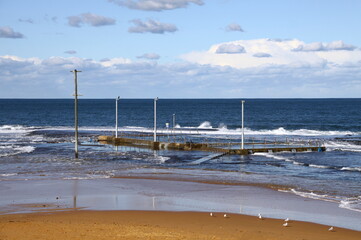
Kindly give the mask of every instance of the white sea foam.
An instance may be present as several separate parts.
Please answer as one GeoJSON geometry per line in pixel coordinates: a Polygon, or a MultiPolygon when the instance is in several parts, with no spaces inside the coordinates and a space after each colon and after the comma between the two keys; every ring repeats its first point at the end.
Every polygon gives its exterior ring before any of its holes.
{"type": "Polygon", "coordinates": [[[291,190],[279,190],[277,191],[284,192],[293,193],[293,194],[306,198],[331,202],[338,203],[340,208],[343,208],[348,209],[354,211],[361,212],[361,196],[357,197],[347,198],[349,197],[332,196],[325,194],[317,194],[313,192],[306,192],[298,191],[294,189],[289,189],[291,190]]]}
{"type": "Polygon", "coordinates": [[[343,167],[339,170],[346,171],[356,171],[361,172],[361,167],[343,167]]]}
{"type": "Polygon", "coordinates": [[[296,165],[304,166],[305,164],[300,162],[294,161],[293,160],[293,164],[296,165]]]}
{"type": "Polygon", "coordinates": [[[210,122],[208,121],[206,121],[202,123],[197,127],[200,128],[212,128],[212,126],[210,122]]]}
{"type": "Polygon", "coordinates": [[[7,174],[0,174],[1,177],[6,177],[19,175],[16,173],[9,173],[7,174]]]}
{"type": "Polygon", "coordinates": [[[328,168],[332,168],[333,167],[323,165],[309,164],[309,167],[317,168],[328,169],[328,168]]]}
{"type": "Polygon", "coordinates": [[[326,148],[330,151],[336,150],[343,151],[360,152],[361,152],[361,145],[357,145],[352,143],[347,142],[335,141],[327,141],[324,143],[326,148]]]}
{"type": "Polygon", "coordinates": [[[343,208],[355,211],[361,212],[361,196],[353,198],[347,198],[341,201],[339,205],[340,208],[343,208]]]}
{"type": "Polygon", "coordinates": [[[106,175],[87,175],[87,176],[71,177],[66,177],[62,179],[67,180],[83,180],[98,179],[107,179],[111,177],[112,176],[106,175]]]}
{"type": "Polygon", "coordinates": [[[4,134],[19,133],[27,133],[33,131],[34,131],[35,128],[33,127],[26,127],[19,125],[4,125],[0,126],[0,134],[4,134]]]}
{"type": "MultiPolygon", "coordinates": [[[[255,130],[248,128],[244,129],[246,136],[266,136],[299,137],[331,137],[351,135],[361,135],[361,132],[341,131],[325,131],[305,129],[290,130],[280,127],[281,128],[273,129],[255,130]]],[[[209,121],[204,121],[198,126],[181,126],[177,124],[172,132],[179,134],[186,134],[193,133],[198,130],[203,129],[202,134],[215,135],[241,135],[242,133],[241,128],[233,129],[228,129],[226,125],[220,124],[218,128],[213,128],[209,121]]],[[[151,132],[153,132],[153,128],[150,128],[138,126],[120,126],[119,131],[151,132]]],[[[80,131],[109,131],[111,132],[116,130],[112,126],[106,127],[98,127],[84,126],[79,128],[80,131]]],[[[71,131],[74,129],[71,127],[62,127],[43,127],[43,129],[48,130],[60,130],[71,131]]],[[[165,133],[170,131],[164,128],[159,128],[158,131],[160,133],[165,133]]],[[[1,127],[0,132],[1,134],[1,127]]],[[[360,150],[361,152],[361,145],[360,150]]]]}
{"type": "Polygon", "coordinates": [[[277,159],[275,160],[287,161],[291,162],[294,161],[288,158],[277,155],[272,154],[268,153],[256,153],[253,155],[258,155],[270,158],[277,159]]]}
{"type": "Polygon", "coordinates": [[[162,163],[163,163],[169,160],[171,158],[169,157],[162,156],[158,156],[157,155],[156,160],[158,160],[162,163]]]}
{"type": "Polygon", "coordinates": [[[304,166],[306,166],[316,168],[326,169],[333,168],[332,166],[319,165],[315,164],[310,164],[308,165],[304,163],[298,162],[294,160],[281,156],[273,154],[267,153],[256,153],[253,155],[257,155],[266,157],[271,158],[282,161],[291,162],[295,165],[304,166]]]}
{"type": "Polygon", "coordinates": [[[16,146],[10,145],[12,146],[1,146],[2,150],[0,150],[0,157],[10,156],[25,153],[29,153],[34,151],[35,149],[35,147],[33,146],[16,146]]]}
{"type": "Polygon", "coordinates": [[[287,191],[302,197],[314,199],[327,201],[332,202],[339,202],[343,199],[337,196],[331,196],[324,194],[317,194],[313,192],[306,192],[298,191],[294,189],[289,189],[291,190],[287,191]]]}

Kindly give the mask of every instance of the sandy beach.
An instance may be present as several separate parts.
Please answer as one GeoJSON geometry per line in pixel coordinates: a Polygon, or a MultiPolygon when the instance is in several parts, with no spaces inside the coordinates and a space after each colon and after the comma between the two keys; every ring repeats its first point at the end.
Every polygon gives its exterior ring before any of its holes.
{"type": "Polygon", "coordinates": [[[2,182],[0,189],[0,239],[191,239],[360,239],[360,213],[340,208],[335,203],[303,198],[298,196],[261,187],[176,181],[155,179],[111,178],[109,179],[75,180],[46,180],[8,181],[2,182]],[[290,218],[287,227],[283,226],[285,218],[290,218]],[[257,217],[258,213],[262,213],[262,221],[257,217]],[[329,231],[330,226],[334,226],[334,231],[329,231]]]}
{"type": "Polygon", "coordinates": [[[149,211],[64,211],[66,212],[7,215],[0,216],[0,239],[6,240],[11,239],[281,239],[315,239],[319,240],[324,239],[360,239],[361,232],[337,228],[330,232],[328,226],[296,221],[291,221],[286,228],[283,220],[267,219],[260,220],[256,217],[236,214],[227,214],[226,219],[223,213],[215,213],[211,217],[209,213],[191,212],[171,212],[149,211]]]}

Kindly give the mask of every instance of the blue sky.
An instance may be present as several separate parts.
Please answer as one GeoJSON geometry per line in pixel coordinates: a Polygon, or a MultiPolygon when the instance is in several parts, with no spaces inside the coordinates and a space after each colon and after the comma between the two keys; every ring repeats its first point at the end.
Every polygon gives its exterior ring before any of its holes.
{"type": "Polygon", "coordinates": [[[260,98],[361,97],[361,36],[359,24],[361,20],[361,1],[353,0],[312,0],[295,1],[289,0],[99,0],[56,1],[36,0],[31,1],[17,0],[0,0],[0,98],[70,98],[73,90],[73,77],[69,71],[76,68],[83,71],[79,74],[79,91],[87,98],[111,98],[119,95],[125,98],[152,98],[156,96],[163,98],[260,98]]]}

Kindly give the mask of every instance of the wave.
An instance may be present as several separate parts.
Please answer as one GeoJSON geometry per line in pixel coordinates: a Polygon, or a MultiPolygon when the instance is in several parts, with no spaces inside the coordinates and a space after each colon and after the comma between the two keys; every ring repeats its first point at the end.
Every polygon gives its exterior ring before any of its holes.
{"type": "Polygon", "coordinates": [[[268,153],[254,153],[254,155],[258,155],[266,157],[271,158],[278,160],[282,160],[284,161],[290,162],[294,161],[290,159],[282,156],[272,154],[268,153]]]}
{"type": "Polygon", "coordinates": [[[157,160],[158,160],[162,163],[164,163],[170,159],[170,157],[161,156],[157,156],[156,159],[157,160]]]}
{"type": "Polygon", "coordinates": [[[286,190],[282,190],[280,189],[277,191],[291,193],[301,197],[330,202],[338,203],[338,207],[348,209],[354,211],[361,212],[361,196],[357,197],[350,197],[352,198],[346,197],[336,196],[332,196],[325,194],[317,194],[313,192],[308,192],[298,191],[294,189],[286,190]]]}
{"type": "Polygon", "coordinates": [[[211,122],[206,121],[202,123],[197,127],[200,128],[213,128],[211,124],[209,123],[211,122]]]}
{"type": "Polygon", "coordinates": [[[327,151],[332,151],[336,150],[341,151],[361,152],[361,145],[358,145],[347,142],[335,141],[328,141],[324,142],[325,147],[329,150],[327,151]]]}
{"type": "Polygon", "coordinates": [[[24,153],[30,153],[34,151],[35,149],[35,147],[33,146],[1,146],[0,151],[0,157],[4,157],[16,155],[24,153]]]}
{"type": "MultiPolygon", "coordinates": [[[[324,131],[318,130],[304,129],[288,130],[283,127],[280,127],[276,129],[262,129],[258,130],[252,129],[245,127],[244,131],[246,135],[257,136],[290,136],[294,137],[298,136],[303,137],[323,137],[348,136],[361,135],[361,132],[343,131],[324,131]]],[[[222,123],[219,124],[218,128],[214,128],[209,121],[204,121],[198,126],[182,126],[178,124],[175,126],[175,130],[180,129],[184,132],[184,129],[194,130],[201,129],[211,131],[202,131],[202,134],[216,134],[235,135],[239,135],[242,133],[241,128],[233,129],[228,129],[226,125],[222,123]]],[[[0,133],[4,132],[9,133],[24,132],[33,131],[37,129],[52,130],[60,130],[71,131],[75,129],[71,126],[54,126],[32,127],[27,127],[19,125],[4,125],[0,127],[0,133]]],[[[89,131],[114,131],[114,126],[81,126],[78,130],[89,131]]],[[[143,132],[153,131],[153,127],[131,126],[119,126],[119,131],[145,131],[143,132]]],[[[166,128],[159,128],[158,131],[166,131],[166,128]]],[[[360,150],[361,152],[361,145],[360,150]]]]}
{"type": "Polygon", "coordinates": [[[307,165],[310,167],[317,168],[328,169],[332,169],[335,167],[330,166],[320,165],[312,164],[307,165]]]}
{"type": "Polygon", "coordinates": [[[19,175],[16,173],[9,173],[7,174],[0,174],[1,177],[6,177],[19,175]]]}
{"type": "Polygon", "coordinates": [[[67,180],[83,180],[100,179],[107,179],[113,177],[109,175],[89,175],[87,176],[71,177],[65,177],[62,179],[67,180]]]}
{"type": "MultiPolygon", "coordinates": [[[[339,136],[352,135],[356,135],[360,134],[359,132],[343,131],[329,131],[313,130],[307,129],[287,130],[282,127],[279,128],[271,130],[253,130],[246,128],[245,129],[245,134],[256,135],[266,135],[287,136],[339,136]]],[[[237,129],[238,132],[241,129],[237,129]]]]}
{"type": "Polygon", "coordinates": [[[348,198],[343,200],[342,199],[339,205],[340,208],[343,208],[355,211],[361,212],[361,196],[353,198],[348,198]]]}
{"type": "Polygon", "coordinates": [[[263,156],[269,158],[273,158],[273,159],[282,161],[289,162],[293,163],[294,165],[298,165],[306,167],[318,168],[323,169],[331,169],[335,170],[346,171],[361,172],[361,167],[357,166],[353,167],[347,166],[349,167],[343,166],[332,166],[326,165],[312,164],[304,163],[293,160],[289,158],[284,157],[269,153],[256,153],[253,155],[263,156]]]}
{"type": "Polygon", "coordinates": [[[361,167],[343,167],[339,170],[346,171],[356,171],[361,172],[361,167]]]}
{"type": "MultiPolygon", "coordinates": [[[[244,128],[245,135],[258,136],[287,136],[294,137],[298,136],[303,137],[329,137],[357,135],[361,135],[361,132],[343,131],[326,131],[316,130],[304,129],[288,130],[282,127],[275,129],[264,129],[256,130],[248,128],[244,128]]],[[[182,127],[185,128],[202,128],[216,130],[208,133],[209,134],[216,134],[235,135],[239,135],[243,132],[241,128],[233,129],[228,129],[227,126],[221,123],[218,128],[213,128],[211,124],[207,121],[196,127],[182,127]]]]}
{"type": "Polygon", "coordinates": [[[335,203],[341,202],[342,198],[343,197],[335,196],[331,196],[324,194],[317,194],[313,192],[306,192],[298,191],[294,189],[291,189],[287,192],[289,192],[302,197],[314,199],[327,201],[332,202],[337,202],[335,203]]]}
{"type": "Polygon", "coordinates": [[[4,134],[19,133],[28,133],[35,130],[37,128],[33,127],[27,127],[20,125],[3,125],[1,126],[0,127],[0,134],[4,134]]]}

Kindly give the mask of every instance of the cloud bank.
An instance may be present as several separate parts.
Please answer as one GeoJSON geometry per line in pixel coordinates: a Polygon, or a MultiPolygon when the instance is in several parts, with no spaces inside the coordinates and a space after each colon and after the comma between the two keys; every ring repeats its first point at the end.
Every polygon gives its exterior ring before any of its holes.
{"type": "Polygon", "coordinates": [[[255,39],[253,40],[242,40],[224,43],[215,44],[207,51],[196,51],[185,54],[180,57],[185,60],[193,63],[202,64],[207,64],[217,66],[227,66],[240,69],[255,68],[279,67],[286,66],[291,67],[296,66],[303,67],[324,66],[331,69],[335,69],[338,66],[350,64],[358,64],[361,60],[361,49],[341,41],[337,41],[326,43],[317,42],[308,44],[297,39],[286,40],[262,39],[255,39]]]}
{"type": "MultiPolygon", "coordinates": [[[[134,61],[124,58],[107,58],[100,61],[75,57],[53,57],[45,59],[33,58],[22,58],[14,56],[0,56],[0,95],[5,98],[25,97],[42,98],[71,98],[73,91],[73,77],[69,71],[73,69],[77,69],[82,71],[78,76],[78,85],[80,93],[86,98],[104,98],[121,95],[126,98],[152,98],[156,96],[164,98],[269,98],[344,97],[360,97],[361,87],[361,50],[357,48],[353,50],[313,51],[309,52],[293,51],[296,47],[305,43],[299,40],[270,41],[269,39],[257,39],[236,41],[231,43],[243,46],[247,52],[240,54],[217,54],[216,50],[225,43],[216,44],[207,51],[189,53],[181,56],[188,61],[183,61],[167,64],[160,64],[155,61],[134,61]]],[[[145,54],[140,58],[153,57],[145,54]]]]}
{"type": "Polygon", "coordinates": [[[131,21],[135,26],[129,28],[127,32],[134,33],[148,33],[163,34],[167,32],[174,32],[178,30],[176,26],[172,24],[163,23],[150,19],[147,21],[143,21],[139,19],[135,19],[131,21]]]}
{"type": "Polygon", "coordinates": [[[302,51],[306,52],[321,51],[330,51],[341,50],[352,51],[356,49],[356,47],[352,45],[348,44],[346,44],[342,41],[334,41],[336,42],[326,43],[316,42],[308,44],[301,44],[292,51],[302,51]]]}
{"type": "Polygon", "coordinates": [[[120,6],[123,6],[132,9],[148,11],[156,11],[171,10],[181,8],[186,8],[191,3],[198,5],[202,5],[204,4],[202,0],[137,0],[139,1],[133,0],[109,0],[107,1],[112,2],[120,6]]]}
{"type": "Polygon", "coordinates": [[[69,16],[68,19],[68,25],[74,27],[80,27],[85,24],[87,24],[94,27],[98,27],[102,26],[113,25],[116,23],[116,20],[111,18],[109,18],[102,16],[90,13],[83,13],[83,14],[76,16],[69,16]]]}
{"type": "Polygon", "coordinates": [[[16,32],[10,27],[0,27],[0,38],[13,38],[11,39],[23,38],[25,37],[22,33],[16,32]]]}

